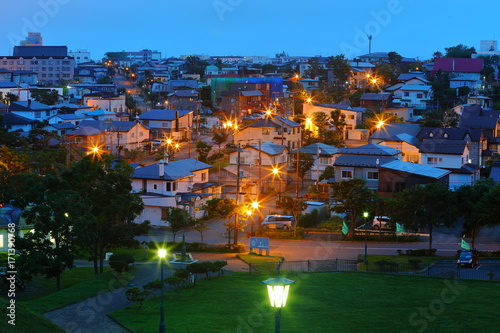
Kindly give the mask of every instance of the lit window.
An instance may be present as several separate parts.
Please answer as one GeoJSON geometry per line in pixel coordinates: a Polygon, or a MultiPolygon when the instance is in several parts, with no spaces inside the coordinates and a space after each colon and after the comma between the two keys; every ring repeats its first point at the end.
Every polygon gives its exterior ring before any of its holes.
{"type": "Polygon", "coordinates": [[[352,179],[353,177],[353,171],[351,170],[343,170],[341,174],[341,177],[344,179],[352,179]]]}

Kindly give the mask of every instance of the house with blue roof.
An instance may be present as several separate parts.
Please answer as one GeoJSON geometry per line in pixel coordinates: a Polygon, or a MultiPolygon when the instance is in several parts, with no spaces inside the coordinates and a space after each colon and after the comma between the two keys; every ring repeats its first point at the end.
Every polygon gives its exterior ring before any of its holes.
{"type": "Polygon", "coordinates": [[[404,123],[387,123],[375,130],[369,139],[369,143],[382,145],[396,149],[401,151],[401,160],[413,163],[420,163],[420,154],[419,149],[420,143],[419,134],[422,128],[418,124],[404,123]]]}
{"type": "Polygon", "coordinates": [[[377,191],[381,197],[391,197],[396,193],[413,187],[420,184],[439,183],[447,187],[449,186],[449,177],[451,171],[426,165],[411,163],[399,160],[394,160],[384,163],[380,163],[378,167],[378,186],[377,191]]]}
{"type": "Polygon", "coordinates": [[[152,140],[153,139],[162,139],[166,137],[169,137],[176,140],[182,140],[190,138],[193,127],[193,111],[183,110],[154,109],[139,115],[139,119],[142,124],[150,130],[152,140]]]}
{"type": "Polygon", "coordinates": [[[371,189],[376,190],[378,189],[379,172],[378,167],[381,165],[392,161],[401,159],[401,151],[390,147],[374,144],[369,144],[351,148],[340,148],[333,164],[335,168],[335,182],[339,182],[344,180],[348,180],[354,178],[360,178],[366,180],[366,186],[371,189]]]}
{"type": "Polygon", "coordinates": [[[40,121],[24,117],[14,113],[6,113],[3,117],[1,123],[2,127],[6,128],[10,132],[19,131],[24,132],[28,132],[36,127],[40,122],[40,121]]]}
{"type": "Polygon", "coordinates": [[[164,219],[169,208],[174,207],[186,209],[193,218],[200,218],[205,213],[199,208],[206,203],[206,201],[221,195],[221,187],[218,183],[210,181],[209,176],[209,171],[211,165],[192,159],[178,160],[170,162],[168,156],[154,164],[134,169],[134,174],[130,175],[133,191],[140,193],[142,199],[144,203],[144,210],[141,215],[136,218],[135,222],[141,223],[147,220],[151,221],[151,225],[160,227],[168,225],[164,219]]]}
{"type": "Polygon", "coordinates": [[[47,105],[36,101],[29,100],[27,101],[22,101],[12,102],[9,107],[9,112],[29,119],[40,121],[48,120],[48,119],[57,114],[57,108],[51,105],[47,105]]]}

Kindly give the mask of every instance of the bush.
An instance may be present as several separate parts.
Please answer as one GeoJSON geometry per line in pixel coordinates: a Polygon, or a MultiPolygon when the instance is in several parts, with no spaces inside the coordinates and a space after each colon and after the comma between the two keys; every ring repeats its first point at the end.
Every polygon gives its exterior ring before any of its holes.
{"type": "MultiPolygon", "coordinates": [[[[264,237],[274,239],[295,239],[293,232],[293,230],[268,230],[260,229],[255,232],[255,236],[258,237],[264,237]]],[[[304,231],[303,230],[299,228],[297,231],[297,238],[301,239],[305,236],[303,236],[304,231]]]]}
{"type": "Polygon", "coordinates": [[[134,263],[135,261],[132,255],[128,254],[114,254],[110,256],[109,261],[122,261],[128,264],[134,263]]]}
{"type": "Polygon", "coordinates": [[[397,250],[398,254],[398,255],[415,256],[435,256],[437,249],[421,249],[411,250],[411,249],[405,251],[405,254],[402,253],[402,250],[397,250]]]}
{"type": "Polygon", "coordinates": [[[316,226],[320,221],[319,213],[317,209],[315,209],[310,212],[312,213],[307,213],[300,216],[299,217],[299,225],[302,227],[307,228],[316,226]]]}
{"type": "MultiPolygon", "coordinates": [[[[242,253],[246,251],[246,246],[242,242],[237,245],[229,244],[205,244],[198,242],[193,242],[191,243],[186,243],[186,252],[197,252],[220,253],[242,253]]],[[[181,252],[182,242],[174,242],[156,243],[152,241],[148,245],[152,249],[162,246],[169,249],[169,254],[175,252],[181,252]]]]}

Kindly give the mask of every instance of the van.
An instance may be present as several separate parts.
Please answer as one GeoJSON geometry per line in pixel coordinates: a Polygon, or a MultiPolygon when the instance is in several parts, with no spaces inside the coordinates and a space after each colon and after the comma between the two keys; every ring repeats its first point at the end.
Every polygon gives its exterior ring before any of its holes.
{"type": "Polygon", "coordinates": [[[391,225],[387,223],[390,221],[390,218],[386,216],[375,216],[372,222],[372,225],[373,229],[377,230],[384,229],[391,229],[391,225]]]}
{"type": "Polygon", "coordinates": [[[279,229],[288,230],[292,228],[295,223],[295,220],[293,216],[279,215],[267,215],[264,219],[262,223],[262,228],[265,229],[279,229]]]}

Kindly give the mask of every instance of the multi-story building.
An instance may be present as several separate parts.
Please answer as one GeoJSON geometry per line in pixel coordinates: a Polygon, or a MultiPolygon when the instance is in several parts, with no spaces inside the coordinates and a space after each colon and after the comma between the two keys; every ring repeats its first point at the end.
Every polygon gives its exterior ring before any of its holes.
{"type": "Polygon", "coordinates": [[[13,71],[31,71],[37,74],[38,85],[52,86],[57,84],[62,80],[68,81],[73,79],[75,63],[73,58],[68,55],[66,46],[15,46],[13,56],[0,56],[0,67],[13,71]]]}

